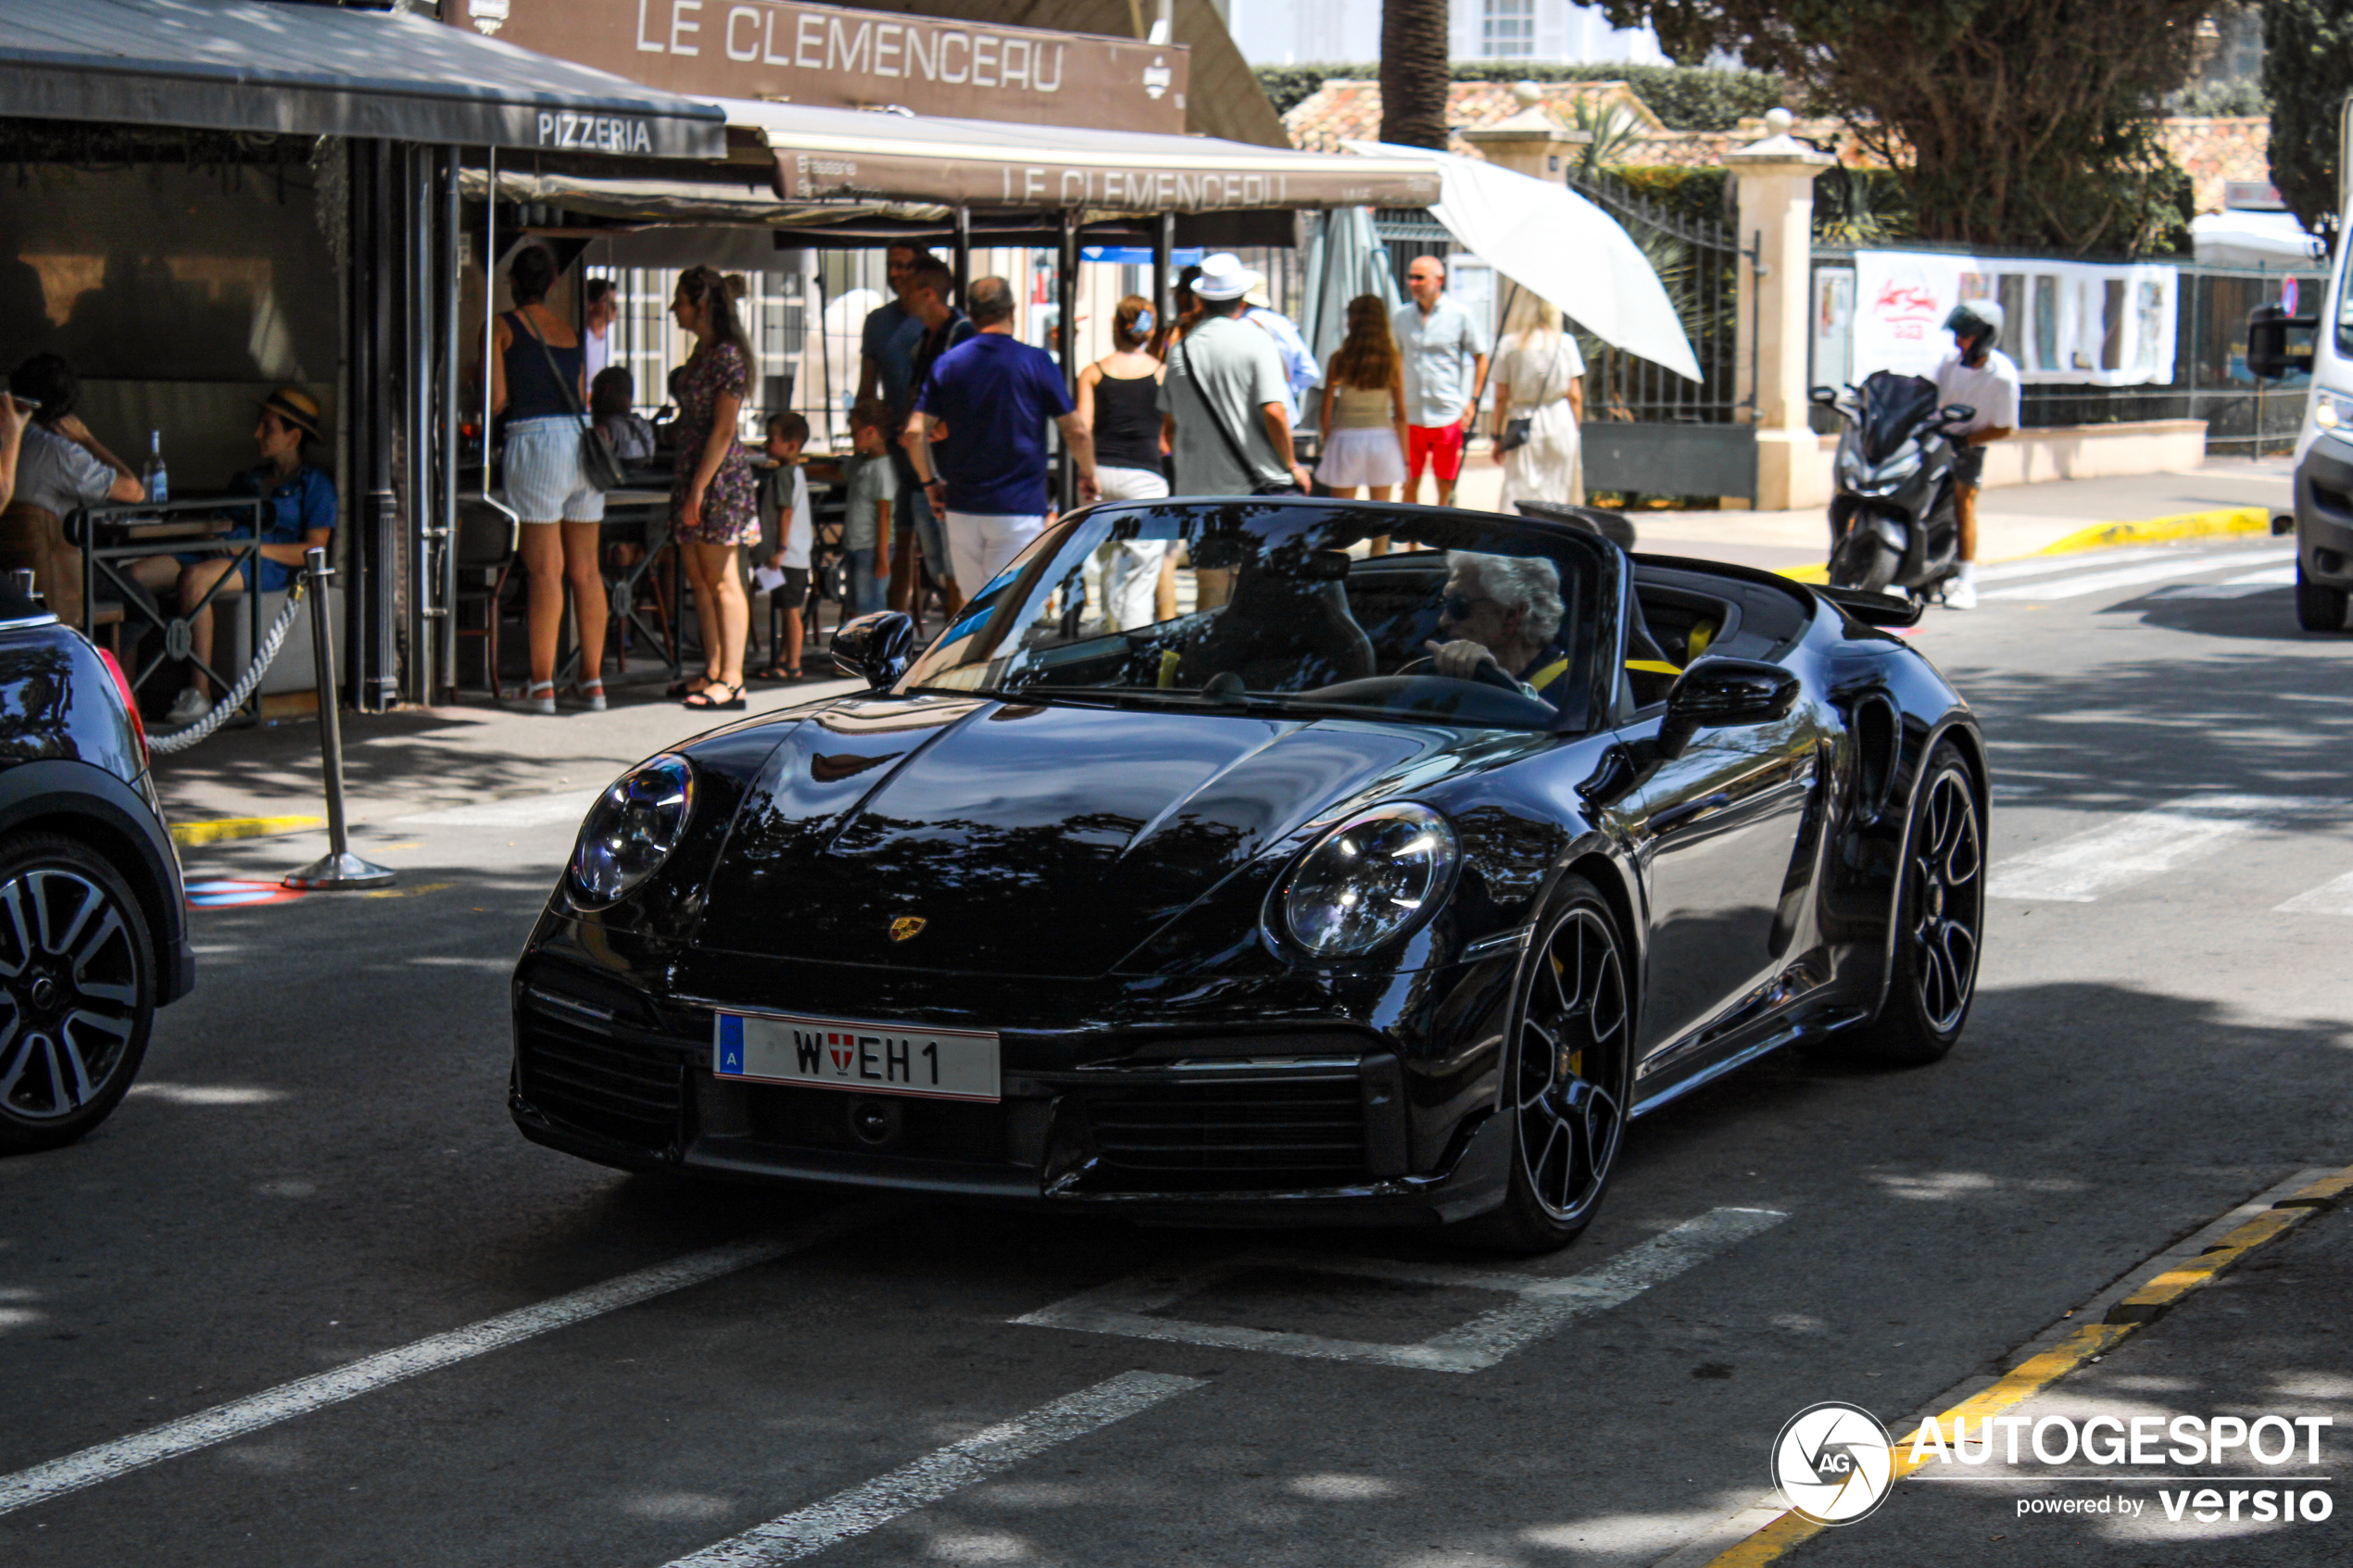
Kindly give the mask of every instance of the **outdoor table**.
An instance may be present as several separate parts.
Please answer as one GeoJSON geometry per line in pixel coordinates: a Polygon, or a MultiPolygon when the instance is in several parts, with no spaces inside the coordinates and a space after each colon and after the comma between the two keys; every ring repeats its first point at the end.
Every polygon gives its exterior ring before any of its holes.
{"type": "MultiPolygon", "coordinates": [[[[194,660],[190,611],[210,605],[230,580],[225,572],[195,605],[180,605],[175,615],[166,616],[146,589],[127,575],[127,563],[160,556],[193,554],[230,556],[245,587],[242,590],[250,621],[250,648],[258,653],[264,638],[258,565],[265,495],[192,495],[160,504],[137,502],[94,504],[79,508],[66,521],[67,537],[83,548],[83,633],[94,632],[101,583],[107,583],[123,607],[125,628],[133,627],[132,612],[163,633],[161,646],[129,680],[134,695],[167,661],[194,660]],[[239,511],[245,513],[251,538],[222,538],[214,530],[233,525],[239,511]]],[[[233,688],[240,671],[225,675],[206,661],[195,661],[224,694],[233,688]]],[[[258,696],[249,697],[245,711],[258,715],[258,696]]]]}
{"type": "MultiPolygon", "coordinates": [[[[617,628],[625,623],[641,632],[660,653],[673,678],[681,672],[682,571],[673,571],[671,584],[670,624],[667,633],[648,619],[635,596],[639,584],[672,541],[670,490],[629,487],[606,492],[606,530],[623,533],[641,547],[638,558],[611,582],[610,606],[610,622],[617,628]]],[[[580,651],[576,646],[561,679],[568,679],[580,668],[580,651]]]]}

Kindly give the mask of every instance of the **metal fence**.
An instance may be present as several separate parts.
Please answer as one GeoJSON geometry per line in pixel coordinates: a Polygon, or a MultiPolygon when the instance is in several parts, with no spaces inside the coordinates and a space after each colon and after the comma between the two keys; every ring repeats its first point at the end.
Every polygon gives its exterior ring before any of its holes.
{"type": "MultiPolygon", "coordinates": [[[[2249,374],[2246,363],[2247,316],[2257,305],[2279,301],[2284,282],[2293,276],[2303,305],[2314,307],[2326,294],[2327,262],[2290,270],[2174,262],[2177,272],[2175,349],[2172,378],[2163,384],[2114,387],[2030,383],[2021,391],[2021,425],[2038,428],[2188,419],[2206,421],[2208,450],[2261,457],[2291,446],[2300,426],[2305,401],[2305,379],[2264,384],[2249,374]]],[[[1818,319],[1823,310],[1824,288],[1842,271],[1852,278],[1852,251],[1817,247],[1815,307],[1818,319]]],[[[1843,361],[1827,365],[1818,338],[1812,381],[1818,383],[1853,379],[1843,361]]],[[[1834,429],[1818,414],[1816,429],[1834,429]]],[[[2014,314],[2012,332],[2025,330],[2014,314]]]]}
{"type": "Polygon", "coordinates": [[[1737,343],[1740,247],[1736,218],[1697,220],[1674,214],[1609,175],[1571,176],[1568,185],[1617,220],[1647,258],[1670,296],[1702,371],[1703,380],[1695,383],[1656,364],[1585,337],[1579,340],[1588,360],[1587,419],[1719,425],[1735,423],[1748,405],[1739,393],[1743,381],[1737,343]]]}

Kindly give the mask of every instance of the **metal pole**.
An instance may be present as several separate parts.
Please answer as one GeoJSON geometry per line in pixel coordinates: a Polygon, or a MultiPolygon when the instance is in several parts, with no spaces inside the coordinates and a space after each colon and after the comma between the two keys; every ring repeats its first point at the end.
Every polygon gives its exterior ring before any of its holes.
{"type": "Polygon", "coordinates": [[[457,679],[457,606],[459,449],[462,438],[459,408],[460,294],[459,239],[461,213],[460,190],[461,148],[454,145],[447,147],[440,275],[443,283],[442,447],[441,504],[445,543],[442,604],[449,610],[442,648],[441,689],[455,693],[457,679]]]}
{"type": "Polygon", "coordinates": [[[963,307],[966,301],[966,291],[970,281],[972,237],[970,209],[960,205],[954,212],[953,267],[957,307],[963,307]]]}
{"type": "Polygon", "coordinates": [[[334,684],[331,615],[326,588],[332,575],[323,546],[306,550],[307,585],[309,596],[321,746],[322,781],[330,831],[330,854],[285,876],[283,886],[307,891],[378,887],[391,884],[396,873],[350,853],[347,845],[339,727],[339,706],[334,684]]]}
{"type": "Polygon", "coordinates": [[[1174,322],[1173,289],[1174,285],[1173,255],[1175,245],[1176,220],[1173,211],[1159,214],[1154,249],[1153,301],[1157,323],[1164,332],[1174,322]]]}
{"type": "MultiPolygon", "coordinates": [[[[1076,213],[1065,209],[1061,215],[1056,289],[1060,364],[1067,393],[1076,400],[1079,354],[1076,336],[1077,268],[1079,254],[1079,226],[1076,213]]],[[[1067,442],[1059,442],[1057,488],[1062,510],[1067,512],[1077,504],[1076,470],[1067,442]]]]}
{"type": "Polygon", "coordinates": [[[405,467],[409,479],[409,533],[414,552],[410,573],[415,599],[416,650],[409,684],[414,700],[428,707],[433,703],[445,646],[454,645],[454,633],[444,588],[450,534],[434,493],[438,479],[433,458],[435,258],[433,232],[434,202],[431,148],[415,144],[405,160],[409,213],[406,346],[408,427],[405,467]]]}
{"type": "MultiPolygon", "coordinates": [[[[482,467],[481,488],[485,495],[492,488],[490,431],[493,415],[491,366],[495,346],[497,152],[495,145],[486,148],[486,194],[484,255],[484,356],[481,375],[482,391],[481,457],[482,467]]],[[[491,684],[496,687],[497,675],[494,672],[491,684]]]]}

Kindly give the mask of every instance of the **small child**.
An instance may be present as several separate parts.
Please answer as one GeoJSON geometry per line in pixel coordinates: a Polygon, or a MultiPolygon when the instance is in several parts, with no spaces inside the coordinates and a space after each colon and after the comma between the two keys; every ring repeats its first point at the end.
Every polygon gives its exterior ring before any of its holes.
{"type": "Polygon", "coordinates": [[[889,433],[896,423],[889,404],[872,397],[857,403],[849,417],[855,456],[846,464],[848,497],[843,538],[848,577],[846,617],[861,616],[885,609],[894,510],[898,496],[898,480],[888,452],[889,433]]]}
{"type": "Polygon", "coordinates": [[[762,537],[777,542],[765,558],[767,567],[782,571],[783,583],[771,590],[770,603],[783,612],[782,635],[769,668],[750,672],[750,680],[769,683],[799,681],[803,676],[801,662],[804,633],[802,609],[808,592],[813,524],[802,452],[810,433],[809,423],[801,415],[790,411],[769,415],[764,452],[778,465],[761,478],[757,501],[762,537]]]}
{"type": "Polygon", "coordinates": [[[656,443],[652,425],[633,410],[634,384],[632,374],[625,367],[615,365],[603,368],[591,382],[589,410],[598,433],[603,436],[619,460],[625,465],[645,463],[655,455],[656,443]]]}

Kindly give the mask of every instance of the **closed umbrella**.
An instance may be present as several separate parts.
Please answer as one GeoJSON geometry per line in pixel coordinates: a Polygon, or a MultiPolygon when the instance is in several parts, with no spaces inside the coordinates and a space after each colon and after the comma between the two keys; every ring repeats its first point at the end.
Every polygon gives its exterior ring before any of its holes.
{"type": "Polygon", "coordinates": [[[1462,246],[1527,290],[1557,306],[1583,331],[1626,352],[1649,359],[1695,383],[1704,377],[1667,290],[1629,234],[1600,207],[1567,188],[1488,163],[1444,152],[1365,142],[1347,142],[1350,152],[1390,157],[1420,157],[1435,165],[1441,178],[1441,199],[1429,209],[1462,246]]]}
{"type": "Polygon", "coordinates": [[[1347,308],[1353,299],[1366,293],[1379,296],[1393,310],[1400,302],[1389,257],[1375,230],[1371,209],[1360,207],[1338,208],[1317,215],[1308,254],[1305,310],[1300,326],[1319,363],[1326,363],[1345,338],[1347,308]]]}

